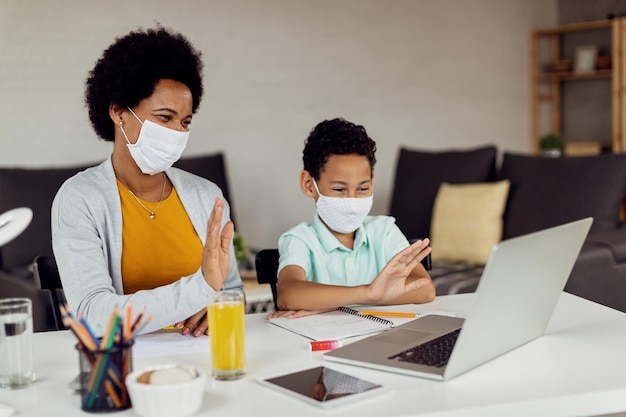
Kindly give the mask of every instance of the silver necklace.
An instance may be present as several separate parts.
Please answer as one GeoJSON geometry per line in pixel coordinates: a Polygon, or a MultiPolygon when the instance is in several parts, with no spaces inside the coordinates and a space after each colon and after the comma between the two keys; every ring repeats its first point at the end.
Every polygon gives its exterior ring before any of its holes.
{"type": "Polygon", "coordinates": [[[163,173],[163,186],[160,198],[157,205],[152,209],[152,210],[145,206],[135,194],[128,187],[127,189],[131,195],[132,195],[142,208],[146,210],[149,214],[150,219],[154,220],[156,218],[155,213],[155,212],[159,207],[160,206],[163,199],[164,193],[166,186],[167,183],[165,173],[163,173]]]}

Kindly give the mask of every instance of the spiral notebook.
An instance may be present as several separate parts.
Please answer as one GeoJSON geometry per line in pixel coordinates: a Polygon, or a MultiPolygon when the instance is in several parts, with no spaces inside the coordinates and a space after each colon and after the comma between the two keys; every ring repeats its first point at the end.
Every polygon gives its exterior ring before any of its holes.
{"type": "Polygon", "coordinates": [[[370,334],[379,332],[392,328],[393,322],[384,318],[375,316],[361,315],[359,311],[348,307],[339,307],[338,309],[329,312],[307,316],[291,319],[283,317],[268,319],[271,323],[316,341],[321,340],[337,340],[357,336],[370,334]]]}

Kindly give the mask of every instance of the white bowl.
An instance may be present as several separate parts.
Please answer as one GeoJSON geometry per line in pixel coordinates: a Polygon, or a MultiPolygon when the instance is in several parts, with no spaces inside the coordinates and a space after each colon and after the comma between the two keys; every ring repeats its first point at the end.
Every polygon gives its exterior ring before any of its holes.
{"type": "Polygon", "coordinates": [[[126,377],[126,384],[135,413],[143,417],[185,417],[196,413],[202,405],[207,377],[200,369],[191,366],[174,364],[169,364],[145,368],[134,371],[126,377]],[[178,370],[189,371],[193,377],[188,381],[155,384],[139,382],[138,378],[146,372],[169,369],[178,370]]]}

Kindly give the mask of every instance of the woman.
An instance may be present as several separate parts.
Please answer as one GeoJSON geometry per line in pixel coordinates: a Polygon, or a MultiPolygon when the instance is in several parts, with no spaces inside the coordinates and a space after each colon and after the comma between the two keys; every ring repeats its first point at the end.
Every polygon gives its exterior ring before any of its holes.
{"type": "Polygon", "coordinates": [[[69,306],[91,323],[105,326],[113,309],[131,307],[135,315],[143,309],[154,318],[142,331],[148,332],[173,324],[185,334],[201,335],[208,332],[205,314],[209,295],[221,289],[243,288],[236,264],[232,240],[234,226],[229,219],[229,207],[218,187],[210,181],[170,166],[180,158],[187,142],[192,117],[198,108],[203,93],[201,55],[183,35],[158,27],[154,29],[134,31],[118,39],[105,51],[90,73],[86,83],[85,99],[92,125],[97,135],[104,140],[114,143],[111,157],[98,166],[88,169],[67,180],[58,191],[52,207],[53,249],[69,306]]]}

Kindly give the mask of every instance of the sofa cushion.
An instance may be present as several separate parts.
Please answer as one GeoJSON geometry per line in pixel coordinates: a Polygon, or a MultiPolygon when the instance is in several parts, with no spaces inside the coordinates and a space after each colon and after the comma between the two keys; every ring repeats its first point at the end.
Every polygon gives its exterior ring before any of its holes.
{"type": "Polygon", "coordinates": [[[401,148],[397,159],[396,170],[389,214],[395,218],[397,224],[403,233],[409,238],[421,238],[430,236],[431,218],[435,197],[442,182],[446,182],[454,184],[465,183],[487,182],[494,180],[497,151],[496,146],[487,146],[468,150],[454,150],[439,152],[429,152],[401,148]]]}
{"type": "Polygon", "coordinates": [[[0,266],[17,273],[22,273],[14,269],[32,265],[35,256],[42,254],[52,254],[51,235],[51,207],[53,199],[58,189],[66,179],[92,165],[82,165],[70,167],[45,169],[0,168],[0,214],[16,207],[30,207],[33,211],[33,217],[30,224],[21,235],[1,248],[0,266]]]}
{"type": "Polygon", "coordinates": [[[586,241],[590,244],[601,247],[604,247],[611,252],[615,263],[626,263],[626,225],[622,224],[618,229],[603,232],[599,232],[589,236],[586,241]]]}
{"type": "Polygon", "coordinates": [[[578,296],[626,313],[626,271],[626,263],[620,262],[616,263],[610,248],[603,245],[599,245],[594,242],[585,242],[577,259],[564,289],[565,291],[578,296]]]}
{"type": "Polygon", "coordinates": [[[232,221],[235,222],[233,203],[231,198],[225,156],[221,151],[216,153],[182,158],[174,164],[174,166],[207,179],[215,183],[221,190],[225,198],[228,202],[230,206],[230,216],[232,221]]]}
{"type": "MultiPolygon", "coordinates": [[[[51,208],[52,202],[58,190],[65,180],[77,173],[97,163],[93,164],[46,169],[42,168],[0,168],[0,214],[17,207],[30,207],[33,211],[33,218],[30,225],[25,229],[23,233],[0,249],[0,267],[22,277],[33,278],[31,266],[35,257],[39,255],[52,255],[51,234],[51,208]]],[[[175,166],[215,182],[222,190],[230,205],[232,219],[234,219],[233,206],[229,193],[224,156],[221,152],[207,155],[185,158],[178,161],[175,166]]]]}
{"type": "Polygon", "coordinates": [[[619,154],[557,158],[519,155],[505,152],[502,163],[501,178],[510,180],[511,185],[504,223],[504,238],[509,238],[591,216],[594,220],[590,233],[614,229],[618,226],[620,210],[626,188],[626,154],[619,154]]]}
{"type": "Polygon", "coordinates": [[[432,258],[433,262],[441,260],[458,261],[485,264],[494,245],[502,239],[503,216],[509,189],[509,181],[505,180],[490,183],[451,184],[442,183],[435,200],[431,225],[432,258]]]}
{"type": "Polygon", "coordinates": [[[437,296],[462,293],[474,292],[482,275],[484,269],[484,265],[479,265],[471,263],[447,261],[441,261],[433,263],[433,267],[429,272],[436,290],[437,296]]]}

